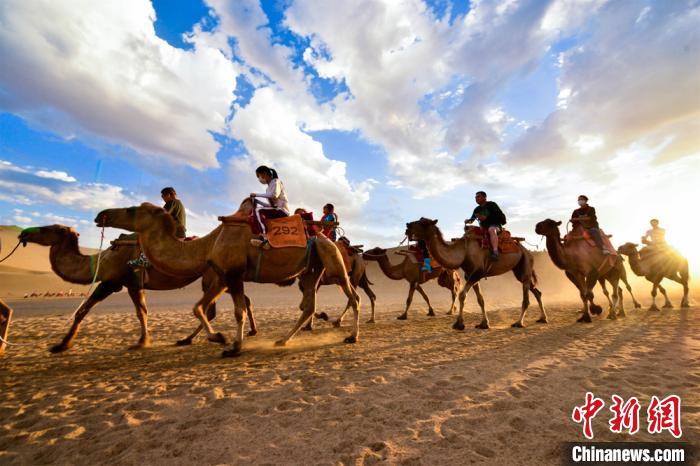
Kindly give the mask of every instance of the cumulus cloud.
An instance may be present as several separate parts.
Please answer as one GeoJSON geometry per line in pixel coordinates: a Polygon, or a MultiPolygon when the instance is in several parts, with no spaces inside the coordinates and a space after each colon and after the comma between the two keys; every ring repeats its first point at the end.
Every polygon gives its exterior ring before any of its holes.
{"type": "Polygon", "coordinates": [[[154,28],[155,12],[148,0],[129,0],[122,2],[96,2],[85,0],[66,2],[8,0],[0,4],[0,68],[0,108],[20,115],[35,124],[59,133],[68,138],[78,135],[89,135],[132,148],[140,153],[161,156],[196,167],[217,166],[216,156],[219,146],[210,132],[224,132],[236,82],[236,66],[216,48],[197,46],[191,52],[175,48],[156,36],[154,28]]]}
{"type": "Polygon", "coordinates": [[[30,167],[22,167],[6,161],[0,161],[0,199],[24,205],[45,204],[54,204],[79,210],[90,211],[135,204],[137,202],[132,195],[124,191],[123,187],[102,183],[79,183],[75,178],[64,172],[59,176],[41,176],[30,167]]]}

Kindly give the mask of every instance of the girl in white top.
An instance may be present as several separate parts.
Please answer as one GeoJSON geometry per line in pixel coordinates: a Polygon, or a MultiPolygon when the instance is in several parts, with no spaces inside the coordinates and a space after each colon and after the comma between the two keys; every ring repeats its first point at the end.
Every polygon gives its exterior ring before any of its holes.
{"type": "Polygon", "coordinates": [[[256,219],[263,235],[266,235],[266,229],[261,214],[267,218],[277,218],[289,215],[288,202],[282,181],[280,180],[276,171],[266,166],[261,166],[256,169],[256,176],[261,184],[266,184],[267,188],[265,193],[251,193],[251,196],[256,198],[254,207],[256,219]],[[267,203],[257,199],[259,198],[267,199],[267,203]]]}

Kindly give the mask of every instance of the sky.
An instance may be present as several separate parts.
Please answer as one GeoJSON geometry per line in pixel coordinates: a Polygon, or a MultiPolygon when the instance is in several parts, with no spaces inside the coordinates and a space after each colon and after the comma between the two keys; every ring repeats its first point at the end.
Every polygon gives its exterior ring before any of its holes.
{"type": "Polygon", "coordinates": [[[0,10],[0,223],[24,226],[59,223],[77,227],[84,245],[97,246],[100,235],[92,220],[100,209],[160,202],[160,188],[173,185],[187,208],[188,235],[203,235],[216,226],[216,216],[233,212],[248,193],[265,191],[253,172],[261,163],[278,169],[291,205],[319,213],[326,202],[334,203],[346,236],[367,246],[395,246],[403,239],[406,222],[422,217],[437,218],[446,237],[461,236],[463,220],[472,214],[475,190],[483,190],[506,211],[510,231],[542,249],[533,225],[543,219],[567,220],[579,194],[586,194],[615,243],[638,240],[654,216],[667,228],[669,241],[689,257],[696,272],[700,249],[690,233],[700,229],[693,207],[700,192],[700,1],[512,0],[493,1],[423,0],[360,0],[340,3],[317,0],[170,0],[72,1],[4,0],[0,10]]]}

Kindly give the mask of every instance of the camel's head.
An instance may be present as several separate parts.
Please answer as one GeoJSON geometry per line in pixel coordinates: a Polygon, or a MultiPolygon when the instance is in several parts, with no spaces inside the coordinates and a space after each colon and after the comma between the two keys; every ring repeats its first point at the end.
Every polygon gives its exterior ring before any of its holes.
{"type": "Polygon", "coordinates": [[[559,236],[559,227],[562,222],[560,221],[555,221],[550,219],[546,219],[536,224],[535,231],[537,234],[547,236],[554,235],[559,236]]]}
{"type": "Polygon", "coordinates": [[[171,226],[174,232],[174,222],[171,216],[162,208],[149,203],[144,203],[139,206],[124,208],[105,209],[96,215],[95,222],[98,226],[117,228],[135,232],[142,232],[162,226],[166,227],[171,226]]]}
{"type": "Polygon", "coordinates": [[[388,250],[377,247],[376,247],[364,252],[362,255],[365,260],[377,260],[381,257],[386,256],[388,250]]]}
{"type": "Polygon", "coordinates": [[[410,241],[425,240],[433,233],[438,220],[434,220],[422,217],[418,220],[406,224],[406,235],[410,241]]]}
{"type": "Polygon", "coordinates": [[[620,246],[619,246],[617,250],[619,254],[627,255],[628,256],[637,254],[637,249],[638,245],[634,243],[628,242],[624,244],[620,246]]]}
{"type": "Polygon", "coordinates": [[[22,230],[18,238],[21,243],[25,246],[29,243],[33,243],[45,246],[51,246],[59,244],[69,238],[77,240],[79,234],[72,228],[67,226],[55,224],[57,225],[53,225],[38,227],[32,227],[22,230]]]}

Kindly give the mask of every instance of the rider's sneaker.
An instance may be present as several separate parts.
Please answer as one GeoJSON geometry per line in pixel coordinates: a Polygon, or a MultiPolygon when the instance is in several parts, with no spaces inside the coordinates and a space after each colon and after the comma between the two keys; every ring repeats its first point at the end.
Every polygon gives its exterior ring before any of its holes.
{"type": "Polygon", "coordinates": [[[499,253],[495,251],[492,251],[490,255],[490,259],[493,261],[497,261],[499,258],[499,253]]]}

